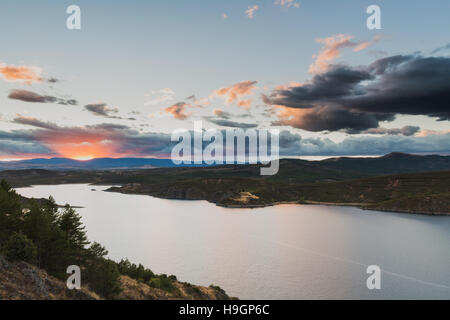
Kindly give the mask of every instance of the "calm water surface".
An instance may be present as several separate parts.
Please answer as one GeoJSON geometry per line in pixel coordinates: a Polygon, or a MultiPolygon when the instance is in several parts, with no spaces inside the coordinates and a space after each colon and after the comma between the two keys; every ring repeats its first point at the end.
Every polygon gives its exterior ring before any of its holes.
{"type": "Polygon", "coordinates": [[[434,217],[365,211],[354,208],[342,207],[287,205],[257,209],[228,209],[218,207],[205,201],[179,201],[158,199],[154,197],[103,192],[107,187],[83,185],[59,185],[17,189],[23,196],[39,198],[53,195],[58,203],[85,207],[77,210],[82,215],[90,241],[97,241],[106,246],[112,259],[117,260],[127,257],[134,262],[143,264],[157,273],[175,274],[180,280],[202,285],[216,284],[225,289],[228,294],[244,299],[419,299],[450,299],[450,217],[434,217]],[[382,270],[382,290],[371,291],[366,288],[367,265],[379,265],[382,270]]]}

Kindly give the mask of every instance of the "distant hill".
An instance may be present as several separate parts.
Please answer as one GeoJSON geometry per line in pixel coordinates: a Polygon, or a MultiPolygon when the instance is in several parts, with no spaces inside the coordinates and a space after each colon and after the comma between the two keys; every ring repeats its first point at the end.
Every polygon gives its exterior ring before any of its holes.
{"type": "MultiPolygon", "coordinates": [[[[306,180],[302,182],[313,182],[324,179],[339,180],[370,176],[405,173],[450,170],[450,156],[429,155],[425,156],[397,153],[392,153],[385,156],[376,158],[350,158],[346,157],[334,158],[318,161],[311,161],[291,159],[283,159],[280,168],[280,173],[274,178],[279,179],[289,178],[294,180],[301,175],[306,180]]],[[[131,170],[155,168],[194,167],[198,168],[207,167],[213,171],[217,168],[228,168],[232,170],[227,175],[251,176],[258,175],[259,166],[239,165],[218,166],[196,165],[176,165],[169,159],[139,158],[99,158],[86,161],[82,161],[64,158],[52,158],[50,159],[36,159],[17,161],[0,161],[0,171],[9,170],[39,169],[67,171],[76,170],[88,170],[92,171],[103,170],[131,170]]]]}
{"type": "Polygon", "coordinates": [[[40,159],[35,159],[16,161],[0,162],[0,170],[12,170],[35,169],[62,170],[102,170],[142,168],[163,167],[175,167],[176,165],[169,159],[139,158],[100,158],[84,161],[62,158],[53,158],[49,159],[39,158],[40,159]]]}
{"type": "Polygon", "coordinates": [[[430,155],[425,156],[399,153],[392,153],[382,157],[374,158],[347,158],[345,157],[329,159],[320,161],[328,167],[343,170],[348,170],[362,172],[369,175],[383,175],[401,173],[423,172],[447,170],[450,169],[450,156],[430,155]]]}
{"type": "Polygon", "coordinates": [[[272,205],[281,202],[312,203],[316,202],[353,205],[379,210],[426,213],[431,214],[450,213],[450,156],[421,156],[397,153],[393,153],[379,158],[339,158],[320,161],[311,161],[288,159],[281,159],[279,174],[272,176],[260,176],[260,165],[228,165],[208,167],[135,169],[126,171],[122,170],[106,170],[104,166],[99,170],[54,170],[36,169],[0,171],[0,179],[7,179],[14,187],[47,184],[89,183],[101,185],[122,186],[110,188],[109,191],[136,194],[144,194],[162,198],[186,200],[206,200],[224,206],[252,207],[272,205]]]}

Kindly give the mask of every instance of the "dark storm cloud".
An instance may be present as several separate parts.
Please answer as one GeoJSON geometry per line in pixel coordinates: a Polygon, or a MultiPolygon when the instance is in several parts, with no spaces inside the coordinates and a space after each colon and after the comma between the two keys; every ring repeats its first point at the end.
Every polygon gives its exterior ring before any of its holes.
{"type": "Polygon", "coordinates": [[[363,81],[373,79],[373,75],[365,70],[355,70],[347,66],[334,66],[331,70],[324,73],[315,75],[310,83],[302,86],[294,87],[284,90],[277,90],[272,93],[271,97],[263,96],[264,101],[269,104],[274,104],[281,105],[293,108],[314,108],[318,102],[332,102],[336,99],[349,95],[358,95],[362,90],[359,85],[363,81]]]}
{"type": "Polygon", "coordinates": [[[8,96],[9,99],[18,100],[26,102],[35,103],[57,103],[63,105],[76,105],[78,104],[77,100],[73,99],[65,99],[52,96],[45,95],[41,95],[37,93],[31,91],[19,89],[13,89],[8,96]]]}
{"type": "Polygon", "coordinates": [[[393,121],[396,115],[421,115],[436,117],[440,120],[450,120],[450,58],[444,57],[425,57],[414,55],[399,55],[380,59],[368,66],[355,68],[341,65],[332,66],[328,71],[314,76],[312,80],[304,85],[283,90],[275,90],[268,96],[262,96],[266,104],[284,106],[295,120],[288,120],[281,118],[278,124],[285,124],[312,131],[334,130],[345,130],[353,133],[373,128],[378,128],[380,121],[393,121]],[[295,112],[295,109],[303,109],[305,112],[295,112]]]}

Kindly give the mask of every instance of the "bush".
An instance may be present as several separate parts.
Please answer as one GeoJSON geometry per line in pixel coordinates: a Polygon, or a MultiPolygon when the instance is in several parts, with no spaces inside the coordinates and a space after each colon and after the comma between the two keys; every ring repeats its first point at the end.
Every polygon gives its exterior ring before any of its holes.
{"type": "Polygon", "coordinates": [[[5,256],[10,260],[15,260],[24,261],[30,263],[35,263],[37,258],[37,248],[33,242],[26,235],[19,233],[14,233],[8,240],[5,246],[4,251],[5,256]]]}
{"type": "Polygon", "coordinates": [[[124,275],[128,276],[140,282],[147,282],[151,280],[155,275],[154,274],[151,270],[144,267],[143,265],[139,264],[140,265],[133,264],[127,259],[123,260],[121,260],[117,265],[120,273],[124,275]]]}
{"type": "Polygon", "coordinates": [[[166,276],[156,276],[146,283],[151,287],[156,288],[157,288],[167,292],[174,292],[175,288],[176,289],[171,280],[166,276]]]}

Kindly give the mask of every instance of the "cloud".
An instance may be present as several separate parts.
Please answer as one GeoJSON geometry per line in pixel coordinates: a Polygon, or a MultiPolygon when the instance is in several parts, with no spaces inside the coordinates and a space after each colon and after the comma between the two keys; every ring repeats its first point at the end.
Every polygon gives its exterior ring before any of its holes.
{"type": "Polygon", "coordinates": [[[254,5],[252,6],[248,6],[248,8],[245,12],[245,13],[249,19],[253,19],[256,11],[260,8],[259,7],[258,5],[254,5]]]}
{"type": "Polygon", "coordinates": [[[445,135],[450,134],[450,129],[448,130],[437,131],[435,130],[423,129],[425,130],[421,130],[417,135],[417,136],[424,137],[431,135],[445,135]]]}
{"type": "Polygon", "coordinates": [[[242,99],[246,96],[251,96],[256,88],[257,81],[252,81],[246,80],[232,85],[228,87],[225,87],[215,91],[214,92],[215,95],[221,97],[225,97],[228,104],[235,103],[239,106],[247,109],[251,107],[252,103],[252,99],[242,99]]]}
{"type": "Polygon", "coordinates": [[[8,96],[9,99],[20,100],[26,102],[40,103],[44,103],[48,102],[52,103],[56,101],[56,98],[51,96],[43,96],[39,94],[27,90],[15,89],[16,90],[12,90],[8,96]]]}
{"type": "Polygon", "coordinates": [[[154,92],[153,90],[149,96],[151,99],[147,101],[144,105],[155,105],[170,101],[174,99],[175,92],[171,89],[169,88],[165,88],[163,89],[155,91],[154,92]]]}
{"type": "Polygon", "coordinates": [[[77,100],[73,99],[64,99],[46,95],[44,96],[31,91],[19,89],[13,89],[8,96],[9,99],[18,100],[26,102],[37,103],[57,103],[63,105],[76,105],[78,104],[77,100]]]}
{"type": "Polygon", "coordinates": [[[232,115],[228,112],[226,112],[220,109],[215,109],[213,112],[216,117],[224,119],[229,119],[231,116],[232,115]]]}
{"type": "MultiPolygon", "coordinates": [[[[0,131],[0,157],[4,158],[46,156],[59,156],[73,158],[143,156],[169,156],[174,145],[169,134],[157,133],[142,133],[124,125],[105,123],[94,125],[75,127],[64,127],[57,124],[33,118],[18,116],[12,122],[24,125],[32,129],[13,130],[10,132],[0,131]]],[[[280,154],[294,156],[319,155],[323,156],[346,155],[383,155],[391,152],[422,153],[444,153],[450,151],[450,132],[431,132],[421,136],[387,135],[377,137],[371,136],[352,136],[340,142],[335,142],[327,138],[304,138],[299,134],[284,130],[280,134],[280,154]]]]}
{"type": "Polygon", "coordinates": [[[0,63],[0,74],[6,81],[15,82],[23,82],[27,84],[31,84],[35,82],[40,82],[43,80],[40,75],[41,69],[37,67],[21,66],[8,65],[0,63]]]}
{"type": "Polygon", "coordinates": [[[21,124],[32,127],[32,129],[24,130],[14,130],[10,132],[0,131],[0,145],[7,145],[12,146],[16,144],[17,148],[10,147],[8,152],[4,151],[3,156],[19,154],[36,154],[67,157],[72,158],[110,157],[133,156],[164,155],[170,154],[172,146],[170,139],[170,135],[165,134],[153,133],[141,134],[136,130],[124,125],[104,123],[102,124],[77,127],[63,127],[51,122],[47,122],[34,118],[24,117],[20,115],[13,120],[13,123],[21,124]]]}
{"type": "Polygon", "coordinates": [[[280,6],[284,8],[289,8],[293,7],[296,8],[300,8],[300,3],[294,0],[277,0],[273,3],[276,5],[280,6]]]}
{"type": "Polygon", "coordinates": [[[216,124],[216,125],[224,127],[239,128],[245,129],[254,128],[258,127],[258,124],[245,123],[232,121],[233,120],[221,119],[216,119],[209,117],[205,117],[205,119],[212,123],[216,124]]]}
{"type": "Polygon", "coordinates": [[[112,108],[108,106],[104,103],[100,103],[96,104],[89,104],[84,106],[85,109],[98,116],[111,117],[111,114],[114,114],[118,112],[118,109],[116,108],[112,108]]]}
{"type": "Polygon", "coordinates": [[[450,48],[450,43],[446,45],[436,49],[433,52],[432,50],[432,54],[436,54],[442,51],[449,50],[450,48]]]}
{"type": "Polygon", "coordinates": [[[186,113],[186,109],[190,107],[191,107],[191,105],[184,102],[180,102],[164,109],[165,113],[169,113],[170,114],[176,119],[180,120],[184,120],[188,118],[193,114],[191,113],[186,113]]]}
{"type": "Polygon", "coordinates": [[[13,119],[12,123],[27,125],[43,129],[47,129],[52,130],[56,129],[59,127],[55,124],[50,122],[45,122],[33,117],[25,117],[21,115],[19,115],[14,119],[13,119]]]}
{"type": "Polygon", "coordinates": [[[279,118],[278,125],[289,125],[294,127],[311,131],[331,131],[342,130],[351,133],[355,133],[374,128],[379,128],[379,121],[393,121],[397,115],[421,115],[438,118],[440,120],[450,120],[450,110],[448,106],[450,99],[450,58],[444,57],[424,57],[416,55],[398,55],[377,60],[368,66],[353,67],[342,65],[332,65],[326,72],[314,75],[313,79],[301,86],[278,90],[274,90],[269,96],[262,95],[264,102],[277,108],[279,112],[279,118]]]}
{"type": "Polygon", "coordinates": [[[326,138],[308,138],[304,139],[301,135],[293,133],[289,131],[282,131],[280,134],[280,154],[284,155],[315,156],[367,155],[383,155],[393,152],[416,153],[447,153],[450,147],[450,133],[439,135],[433,135],[422,137],[394,135],[388,135],[380,137],[362,136],[353,136],[346,139],[341,142],[335,142],[326,138]]]}
{"type": "Polygon", "coordinates": [[[345,48],[352,48],[354,52],[357,52],[365,49],[374,43],[381,39],[381,35],[375,35],[371,41],[358,42],[352,41],[353,37],[352,35],[344,34],[339,34],[326,38],[322,38],[316,39],[316,43],[317,42],[324,45],[318,54],[312,57],[315,58],[315,62],[309,67],[309,72],[315,74],[325,72],[328,68],[331,62],[336,59],[340,57],[341,50],[345,48]]]}
{"type": "Polygon", "coordinates": [[[412,136],[419,132],[420,131],[420,127],[416,126],[405,126],[401,128],[373,128],[360,132],[360,133],[364,134],[385,135],[397,135],[412,136]]]}

